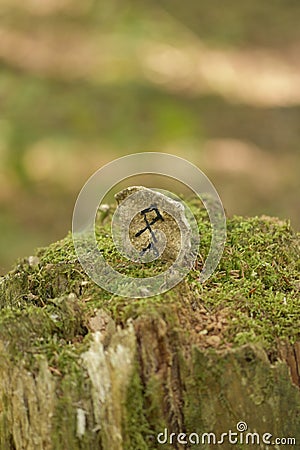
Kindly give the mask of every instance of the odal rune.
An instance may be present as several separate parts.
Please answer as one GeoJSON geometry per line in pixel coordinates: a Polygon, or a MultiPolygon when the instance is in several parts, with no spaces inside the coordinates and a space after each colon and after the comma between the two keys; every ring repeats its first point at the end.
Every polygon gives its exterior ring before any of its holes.
{"type": "Polygon", "coordinates": [[[158,206],[154,204],[149,207],[141,211],[141,215],[142,215],[145,222],[146,226],[135,234],[135,237],[139,237],[142,234],[148,230],[151,234],[152,240],[148,245],[148,246],[142,249],[141,254],[143,254],[148,250],[153,250],[154,253],[157,257],[159,253],[155,245],[157,241],[155,234],[155,233],[151,227],[154,224],[158,221],[164,221],[164,219],[159,211],[157,207],[158,206]],[[157,214],[156,215],[149,223],[147,216],[147,213],[149,213],[153,211],[157,214]]]}

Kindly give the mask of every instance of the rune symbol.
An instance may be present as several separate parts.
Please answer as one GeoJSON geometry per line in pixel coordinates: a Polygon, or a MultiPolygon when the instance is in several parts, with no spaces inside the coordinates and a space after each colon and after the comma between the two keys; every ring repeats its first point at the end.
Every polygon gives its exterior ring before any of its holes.
{"type": "Polygon", "coordinates": [[[164,221],[164,220],[161,214],[158,209],[156,204],[154,204],[149,207],[141,211],[141,216],[142,214],[146,225],[142,230],[138,231],[135,235],[135,237],[139,237],[142,234],[148,230],[151,234],[152,240],[148,245],[148,246],[143,249],[142,248],[141,254],[143,254],[148,250],[153,250],[156,257],[159,253],[157,248],[154,243],[157,243],[157,239],[155,235],[155,233],[151,227],[154,224],[159,220],[164,221]],[[156,215],[149,223],[147,216],[147,213],[149,213],[153,211],[157,214],[156,215]]]}

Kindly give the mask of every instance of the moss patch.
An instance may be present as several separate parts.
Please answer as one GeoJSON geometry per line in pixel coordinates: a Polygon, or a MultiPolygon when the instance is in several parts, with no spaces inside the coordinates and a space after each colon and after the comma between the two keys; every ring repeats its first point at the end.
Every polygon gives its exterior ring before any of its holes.
{"type": "MultiPolygon", "coordinates": [[[[46,348],[50,334],[66,341],[80,341],[87,332],[85,325],[96,309],[103,308],[119,325],[124,325],[129,318],[133,319],[146,312],[170,308],[178,318],[178,324],[185,325],[185,332],[189,332],[198,344],[215,343],[217,347],[236,346],[251,342],[261,342],[271,354],[274,350],[274,343],[279,339],[286,339],[293,343],[299,338],[300,322],[299,235],[292,230],[289,224],[270,217],[251,218],[233,217],[227,221],[228,235],[224,253],[218,268],[211,278],[204,284],[198,283],[198,277],[209,249],[211,232],[207,214],[197,201],[191,200],[188,204],[197,218],[201,239],[199,259],[196,266],[182,283],[171,291],[151,298],[136,300],[111,295],[96,285],[86,276],[78,262],[74,249],[71,233],[64,239],[36,252],[38,263],[31,266],[28,259],[21,260],[11,272],[0,280],[0,320],[6,330],[2,337],[7,339],[19,316],[24,318],[26,342],[33,336],[34,346],[38,341],[41,348],[46,348]],[[73,301],[68,298],[71,293],[74,297],[73,301]],[[213,341],[210,336],[220,336],[213,341]]],[[[164,270],[164,264],[159,262],[148,263],[142,266],[131,263],[116,252],[110,234],[111,212],[96,228],[99,247],[111,264],[132,276],[149,276],[164,270]]],[[[20,340],[16,348],[22,345],[20,340]]]]}

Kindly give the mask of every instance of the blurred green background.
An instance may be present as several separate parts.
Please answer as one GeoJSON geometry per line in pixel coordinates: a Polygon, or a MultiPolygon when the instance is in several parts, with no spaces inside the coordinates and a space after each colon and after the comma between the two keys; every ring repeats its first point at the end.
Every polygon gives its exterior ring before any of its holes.
{"type": "Polygon", "coordinates": [[[158,2],[115,0],[109,2],[65,0],[0,0],[0,273],[5,273],[17,257],[31,254],[34,248],[63,237],[71,227],[72,212],[78,192],[88,177],[101,166],[119,156],[139,151],[162,151],[185,157],[199,166],[213,181],[229,214],[259,215],[268,214],[290,219],[296,230],[300,224],[299,187],[300,151],[300,3],[296,0],[275,0],[271,2],[229,0],[225,2],[213,0],[209,2],[166,0],[158,2]]]}

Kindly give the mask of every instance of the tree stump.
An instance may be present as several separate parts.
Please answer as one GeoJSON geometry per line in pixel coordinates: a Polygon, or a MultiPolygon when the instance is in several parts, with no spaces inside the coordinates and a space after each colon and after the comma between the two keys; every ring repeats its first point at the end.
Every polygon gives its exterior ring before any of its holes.
{"type": "MultiPolygon", "coordinates": [[[[290,227],[289,223],[268,217],[254,218],[235,217],[228,220],[228,237],[223,257],[216,272],[205,284],[198,283],[199,272],[209,248],[210,228],[206,212],[195,200],[188,203],[198,219],[201,239],[200,255],[196,265],[183,282],[168,292],[150,298],[132,299],[114,296],[95,285],[84,273],[75,254],[71,235],[47,248],[37,250],[35,255],[19,261],[15,268],[0,280],[0,450],[92,449],[115,450],[125,449],[194,448],[243,448],[249,440],[249,448],[255,448],[259,437],[260,448],[271,448],[267,441],[273,442],[275,438],[294,438],[296,443],[291,448],[300,446],[300,356],[299,237],[290,227]]],[[[115,264],[134,274],[138,267],[118,258],[109,234],[112,210],[97,224],[97,237],[99,245],[115,264]]]]}

